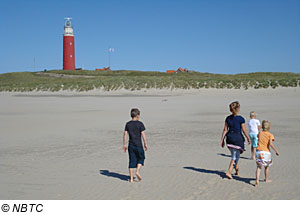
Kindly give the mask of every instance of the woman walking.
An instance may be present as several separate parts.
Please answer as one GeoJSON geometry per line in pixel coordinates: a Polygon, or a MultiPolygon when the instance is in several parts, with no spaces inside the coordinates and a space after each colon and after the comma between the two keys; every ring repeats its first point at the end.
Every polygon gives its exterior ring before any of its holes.
{"type": "Polygon", "coordinates": [[[223,131],[221,141],[221,147],[225,147],[225,143],[224,141],[226,136],[226,144],[231,153],[231,159],[228,170],[227,169],[226,176],[230,179],[232,179],[232,172],[234,168],[236,172],[236,175],[239,175],[239,168],[238,163],[240,155],[245,149],[244,143],[245,141],[243,134],[245,135],[249,144],[250,144],[250,139],[247,131],[245,127],[245,120],[242,116],[238,115],[238,114],[240,110],[240,106],[239,102],[235,101],[237,102],[232,102],[229,106],[230,110],[232,114],[226,117],[223,131]]]}

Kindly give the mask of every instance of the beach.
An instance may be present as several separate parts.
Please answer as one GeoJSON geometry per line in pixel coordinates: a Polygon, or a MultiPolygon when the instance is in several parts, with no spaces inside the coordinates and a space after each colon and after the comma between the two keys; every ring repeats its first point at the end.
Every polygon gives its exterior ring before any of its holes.
{"type": "MultiPolygon", "coordinates": [[[[238,89],[162,90],[149,90],[131,91],[121,90],[110,92],[105,92],[98,90],[83,92],[62,91],[56,92],[0,92],[0,199],[41,199],[61,200],[128,199],[197,199],[201,200],[234,199],[300,199],[299,165],[300,137],[300,88],[279,88],[273,89],[254,89],[242,90],[238,89]],[[220,140],[226,116],[230,114],[228,106],[232,101],[239,101],[241,105],[240,113],[248,123],[250,111],[256,111],[258,120],[271,120],[271,132],[275,137],[274,144],[280,152],[280,157],[272,151],[273,164],[270,168],[270,177],[273,181],[268,184],[261,182],[258,188],[254,188],[256,166],[255,161],[250,160],[251,152],[248,143],[240,161],[240,177],[234,176],[233,181],[224,177],[230,161],[229,149],[220,147],[220,140]],[[149,148],[146,154],[145,166],[141,169],[142,182],[128,183],[128,154],[122,151],[122,140],[125,123],[130,120],[130,110],[133,106],[142,110],[140,119],[145,125],[149,148]]],[[[259,179],[264,179],[263,170],[259,179]]]]}

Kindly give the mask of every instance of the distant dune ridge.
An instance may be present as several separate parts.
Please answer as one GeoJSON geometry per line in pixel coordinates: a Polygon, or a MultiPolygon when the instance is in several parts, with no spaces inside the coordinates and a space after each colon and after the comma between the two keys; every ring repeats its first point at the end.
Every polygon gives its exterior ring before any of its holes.
{"type": "Polygon", "coordinates": [[[203,88],[232,89],[264,88],[289,87],[300,87],[300,73],[294,73],[270,72],[264,72],[236,74],[218,74],[194,72],[190,73],[186,73],[170,74],[162,72],[148,71],[116,70],[105,71],[87,70],[50,70],[52,71],[34,72],[20,72],[0,74],[0,91],[15,91],[19,92],[36,91],[59,91],[63,90],[82,91],[88,91],[98,89],[106,91],[113,91],[123,89],[134,91],[144,89],[148,89],[152,88],[159,89],[199,89],[203,88]]]}

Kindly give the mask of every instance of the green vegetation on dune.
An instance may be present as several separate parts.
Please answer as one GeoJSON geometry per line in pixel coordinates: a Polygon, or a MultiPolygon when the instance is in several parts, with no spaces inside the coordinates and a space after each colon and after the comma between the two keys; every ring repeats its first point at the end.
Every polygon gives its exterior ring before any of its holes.
{"type": "Polygon", "coordinates": [[[195,88],[193,89],[208,88],[233,88],[237,89],[260,88],[275,88],[279,86],[286,87],[296,87],[300,86],[300,74],[296,73],[262,72],[243,74],[228,75],[222,74],[200,73],[196,72],[191,73],[169,74],[151,71],[146,72],[125,70],[105,71],[79,70],[73,71],[53,70],[42,72],[21,72],[0,74],[0,91],[54,91],[65,90],[86,91],[98,88],[102,88],[108,91],[124,88],[130,90],[139,90],[143,88],[168,88],[172,89],[177,88],[186,89],[195,88]]]}
{"type": "Polygon", "coordinates": [[[95,76],[154,76],[165,75],[165,73],[154,71],[144,71],[124,70],[112,70],[106,71],[86,70],[75,70],[77,71],[69,70],[49,70],[51,71],[42,72],[45,73],[59,74],[72,75],[76,75],[95,76]]]}

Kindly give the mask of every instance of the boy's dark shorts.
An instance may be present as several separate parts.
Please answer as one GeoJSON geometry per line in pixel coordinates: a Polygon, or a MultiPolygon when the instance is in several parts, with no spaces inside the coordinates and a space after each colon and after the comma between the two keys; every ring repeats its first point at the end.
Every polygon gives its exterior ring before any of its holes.
{"type": "Polygon", "coordinates": [[[136,146],[131,144],[130,143],[128,147],[129,161],[129,168],[136,168],[138,163],[139,164],[144,165],[145,155],[144,150],[142,146],[136,146]]]}

